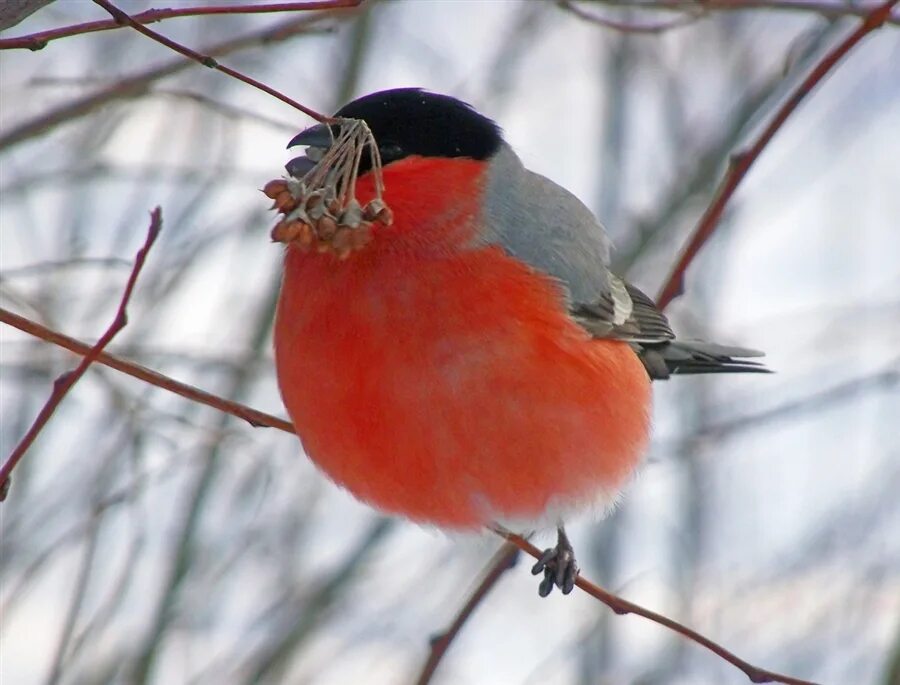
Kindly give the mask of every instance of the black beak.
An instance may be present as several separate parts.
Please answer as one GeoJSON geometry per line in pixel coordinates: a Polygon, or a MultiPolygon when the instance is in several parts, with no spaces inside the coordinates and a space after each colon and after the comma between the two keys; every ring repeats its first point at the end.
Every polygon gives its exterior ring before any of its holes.
{"type": "Polygon", "coordinates": [[[299,146],[313,147],[326,149],[330,147],[333,141],[333,135],[327,125],[323,124],[319,124],[306,129],[293,138],[287,145],[288,149],[299,146]]]}
{"type": "MultiPolygon", "coordinates": [[[[329,127],[324,124],[318,124],[303,131],[293,138],[287,145],[288,149],[299,146],[304,146],[322,151],[327,150],[333,142],[333,136],[329,127]]],[[[314,159],[306,154],[290,160],[284,167],[289,175],[295,178],[302,178],[316,166],[321,154],[316,155],[314,159]]]]}

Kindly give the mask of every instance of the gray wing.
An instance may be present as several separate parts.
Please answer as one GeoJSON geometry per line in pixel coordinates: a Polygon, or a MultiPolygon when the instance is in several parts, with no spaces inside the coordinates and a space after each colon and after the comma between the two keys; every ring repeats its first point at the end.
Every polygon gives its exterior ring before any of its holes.
{"type": "Polygon", "coordinates": [[[526,169],[510,147],[504,144],[492,160],[484,193],[484,232],[479,237],[481,242],[500,245],[512,256],[557,279],[565,286],[572,302],[598,300],[608,289],[606,266],[609,262],[610,245],[603,229],[589,209],[574,195],[552,181],[526,169]]]}
{"type": "Polygon", "coordinates": [[[755,350],[690,340],[677,340],[665,316],[656,306],[652,299],[632,285],[610,274],[610,290],[596,301],[589,304],[577,303],[571,309],[571,314],[586,330],[596,337],[627,341],[639,356],[651,379],[666,379],[675,374],[719,373],[724,372],[769,372],[763,365],[747,358],[762,357],[763,353],[755,350]]]}
{"type": "Polygon", "coordinates": [[[501,245],[512,256],[557,279],[566,288],[571,315],[595,337],[623,340],[632,346],[652,379],[664,379],[673,374],[767,371],[760,363],[745,360],[763,355],[753,350],[696,341],[676,340],[666,318],[651,299],[635,287],[608,272],[610,244],[602,227],[587,207],[568,191],[551,181],[526,169],[510,147],[504,144],[492,160],[484,197],[484,231],[478,242],[501,245]]]}

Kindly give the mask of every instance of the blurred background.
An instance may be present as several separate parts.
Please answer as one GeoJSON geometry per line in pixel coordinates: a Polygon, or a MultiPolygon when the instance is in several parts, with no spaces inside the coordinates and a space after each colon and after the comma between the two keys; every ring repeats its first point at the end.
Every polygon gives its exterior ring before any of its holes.
{"type": "MultiPolygon", "coordinates": [[[[679,333],[763,349],[775,376],[682,378],[656,386],[655,435],[647,463],[612,517],[600,522],[587,515],[569,527],[585,575],[616,593],[687,623],[757,665],[830,685],[900,682],[900,124],[900,19],[897,14],[852,53],[788,121],[742,184],[717,233],[688,272],[686,292],[668,310],[679,333]]],[[[0,679],[5,685],[50,683],[413,683],[428,653],[428,638],[448,625],[500,544],[494,536],[456,536],[379,516],[316,473],[292,435],[247,424],[95,364],[73,390],[18,468],[7,500],[0,508],[0,679]]],[[[735,151],[753,137],[798,80],[859,22],[838,0],[795,10],[699,11],[696,3],[411,1],[369,2],[359,11],[171,19],[152,27],[325,113],[356,96],[387,87],[420,86],[458,96],[498,121],[527,165],[575,192],[608,226],[619,271],[649,293],[657,291],[735,151]],[[632,28],[626,32],[576,15],[580,10],[632,28]]],[[[0,51],[0,300],[5,308],[92,343],[110,323],[153,207],[161,205],[165,228],[138,283],[128,323],[109,350],[187,383],[281,416],[270,336],[282,249],[268,240],[272,219],[259,187],[282,172],[287,139],[312,122],[278,101],[125,29],[59,39],[40,51],[0,51]]],[[[750,681],[715,655],[643,619],[617,615],[582,593],[541,599],[523,558],[481,605],[447,655],[433,683],[716,685],[750,681]]],[[[54,378],[77,363],[71,354],[2,325],[1,453],[8,456],[46,400],[54,378]]],[[[36,12],[2,38],[108,17],[88,1],[59,0],[36,12]]],[[[153,5],[129,0],[119,5],[133,14],[153,5]]]]}

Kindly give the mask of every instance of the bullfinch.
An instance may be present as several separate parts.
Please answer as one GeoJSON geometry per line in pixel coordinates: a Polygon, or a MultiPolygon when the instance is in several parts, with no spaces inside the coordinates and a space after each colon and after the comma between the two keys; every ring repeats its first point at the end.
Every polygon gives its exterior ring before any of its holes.
{"type": "MultiPolygon", "coordinates": [[[[575,510],[593,506],[608,510],[648,449],[652,382],[681,374],[765,371],[753,350],[678,339],[651,298],[609,270],[611,244],[598,220],[572,193],[524,166],[493,121],[457,99],[412,87],[368,94],[340,108],[335,117],[364,122],[373,141],[368,149],[345,156],[344,172],[332,185],[352,184],[357,215],[346,230],[324,220],[311,236],[307,219],[280,224],[286,245],[283,280],[274,329],[277,376],[282,398],[306,453],[331,479],[377,509],[449,530],[499,527],[521,533],[555,525],[559,540],[532,569],[543,576],[539,591],[544,597],[556,586],[570,593],[578,571],[562,522],[575,510]],[[359,223],[359,208],[364,205],[384,220],[359,223]]],[[[319,124],[298,134],[288,146],[306,146],[306,153],[287,164],[288,177],[266,190],[289,220],[306,181],[334,157],[345,124],[319,124]]]]}

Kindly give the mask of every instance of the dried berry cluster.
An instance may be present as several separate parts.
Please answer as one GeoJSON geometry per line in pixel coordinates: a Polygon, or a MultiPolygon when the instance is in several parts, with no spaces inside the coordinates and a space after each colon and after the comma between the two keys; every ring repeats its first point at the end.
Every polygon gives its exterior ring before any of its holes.
{"type": "Polygon", "coordinates": [[[332,252],[340,259],[346,258],[350,253],[363,247],[371,241],[373,224],[390,225],[392,221],[392,213],[385,203],[377,198],[370,201],[364,207],[355,199],[350,199],[343,207],[337,196],[324,190],[308,190],[301,181],[294,179],[277,179],[267,183],[263,190],[264,194],[274,201],[272,208],[285,215],[272,230],[271,237],[275,242],[293,243],[305,250],[321,252],[332,252]]]}
{"type": "Polygon", "coordinates": [[[272,208],[277,210],[283,216],[273,229],[271,235],[274,241],[295,244],[305,251],[329,252],[342,259],[371,242],[374,224],[389,226],[393,220],[392,212],[382,199],[383,187],[381,161],[376,141],[365,121],[354,119],[334,119],[329,121],[330,127],[338,126],[339,132],[325,151],[319,151],[316,165],[303,176],[269,181],[262,191],[274,201],[272,208]],[[357,176],[362,156],[367,147],[370,151],[376,196],[363,207],[355,197],[357,176]]]}

